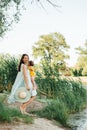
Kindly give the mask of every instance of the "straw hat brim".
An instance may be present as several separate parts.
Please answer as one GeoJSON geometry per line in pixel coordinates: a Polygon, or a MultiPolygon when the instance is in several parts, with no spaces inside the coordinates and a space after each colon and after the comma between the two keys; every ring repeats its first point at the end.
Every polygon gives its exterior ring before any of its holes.
{"type": "Polygon", "coordinates": [[[22,103],[26,102],[31,98],[31,94],[29,90],[27,90],[25,86],[23,87],[21,87],[17,89],[14,95],[15,98],[17,102],[21,102],[22,103]],[[19,95],[19,93],[23,93],[27,95],[23,98],[22,99],[19,95]]]}

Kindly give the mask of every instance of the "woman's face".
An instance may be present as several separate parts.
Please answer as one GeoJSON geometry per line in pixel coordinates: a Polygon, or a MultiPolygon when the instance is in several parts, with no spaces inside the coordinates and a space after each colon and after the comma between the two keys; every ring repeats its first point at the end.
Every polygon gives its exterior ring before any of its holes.
{"type": "Polygon", "coordinates": [[[28,64],[29,59],[28,56],[24,56],[23,60],[24,64],[28,64]]]}

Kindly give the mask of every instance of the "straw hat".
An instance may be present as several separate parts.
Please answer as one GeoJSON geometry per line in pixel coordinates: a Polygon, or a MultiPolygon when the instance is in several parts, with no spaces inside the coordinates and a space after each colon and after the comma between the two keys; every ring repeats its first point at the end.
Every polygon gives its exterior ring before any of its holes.
{"type": "Polygon", "coordinates": [[[31,95],[30,91],[27,90],[26,87],[21,87],[17,89],[14,96],[16,97],[14,98],[18,101],[16,102],[21,102],[22,103],[26,102],[30,99],[31,95]]]}

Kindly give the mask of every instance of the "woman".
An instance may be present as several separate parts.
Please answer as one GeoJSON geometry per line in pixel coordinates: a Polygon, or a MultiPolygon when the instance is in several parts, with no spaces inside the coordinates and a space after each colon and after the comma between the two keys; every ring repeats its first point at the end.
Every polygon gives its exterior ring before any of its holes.
{"type": "Polygon", "coordinates": [[[23,54],[20,61],[18,69],[18,73],[15,81],[12,87],[11,93],[8,99],[8,103],[17,102],[21,102],[22,104],[20,106],[20,110],[22,114],[27,114],[26,111],[26,109],[27,105],[31,103],[35,98],[37,93],[36,90],[33,90],[33,86],[31,82],[30,75],[28,67],[29,60],[29,56],[27,54],[23,54]],[[23,90],[27,92],[28,93],[24,93],[22,92],[21,94],[21,90],[23,90]],[[26,96],[24,95],[27,94],[26,96]]]}

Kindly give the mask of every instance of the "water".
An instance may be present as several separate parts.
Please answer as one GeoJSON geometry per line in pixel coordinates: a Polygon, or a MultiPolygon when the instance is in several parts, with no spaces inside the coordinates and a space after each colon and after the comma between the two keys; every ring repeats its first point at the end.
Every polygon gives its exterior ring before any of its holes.
{"type": "MultiPolygon", "coordinates": [[[[87,130],[87,108],[85,109],[81,112],[76,114],[71,115],[68,121],[69,126],[71,126],[72,130],[87,130]]],[[[86,85],[85,83],[84,88],[87,89],[87,84],[86,85]]]]}
{"type": "Polygon", "coordinates": [[[71,115],[69,121],[68,122],[69,126],[73,127],[72,128],[72,130],[87,130],[87,108],[81,112],[77,114],[71,115]]]}

